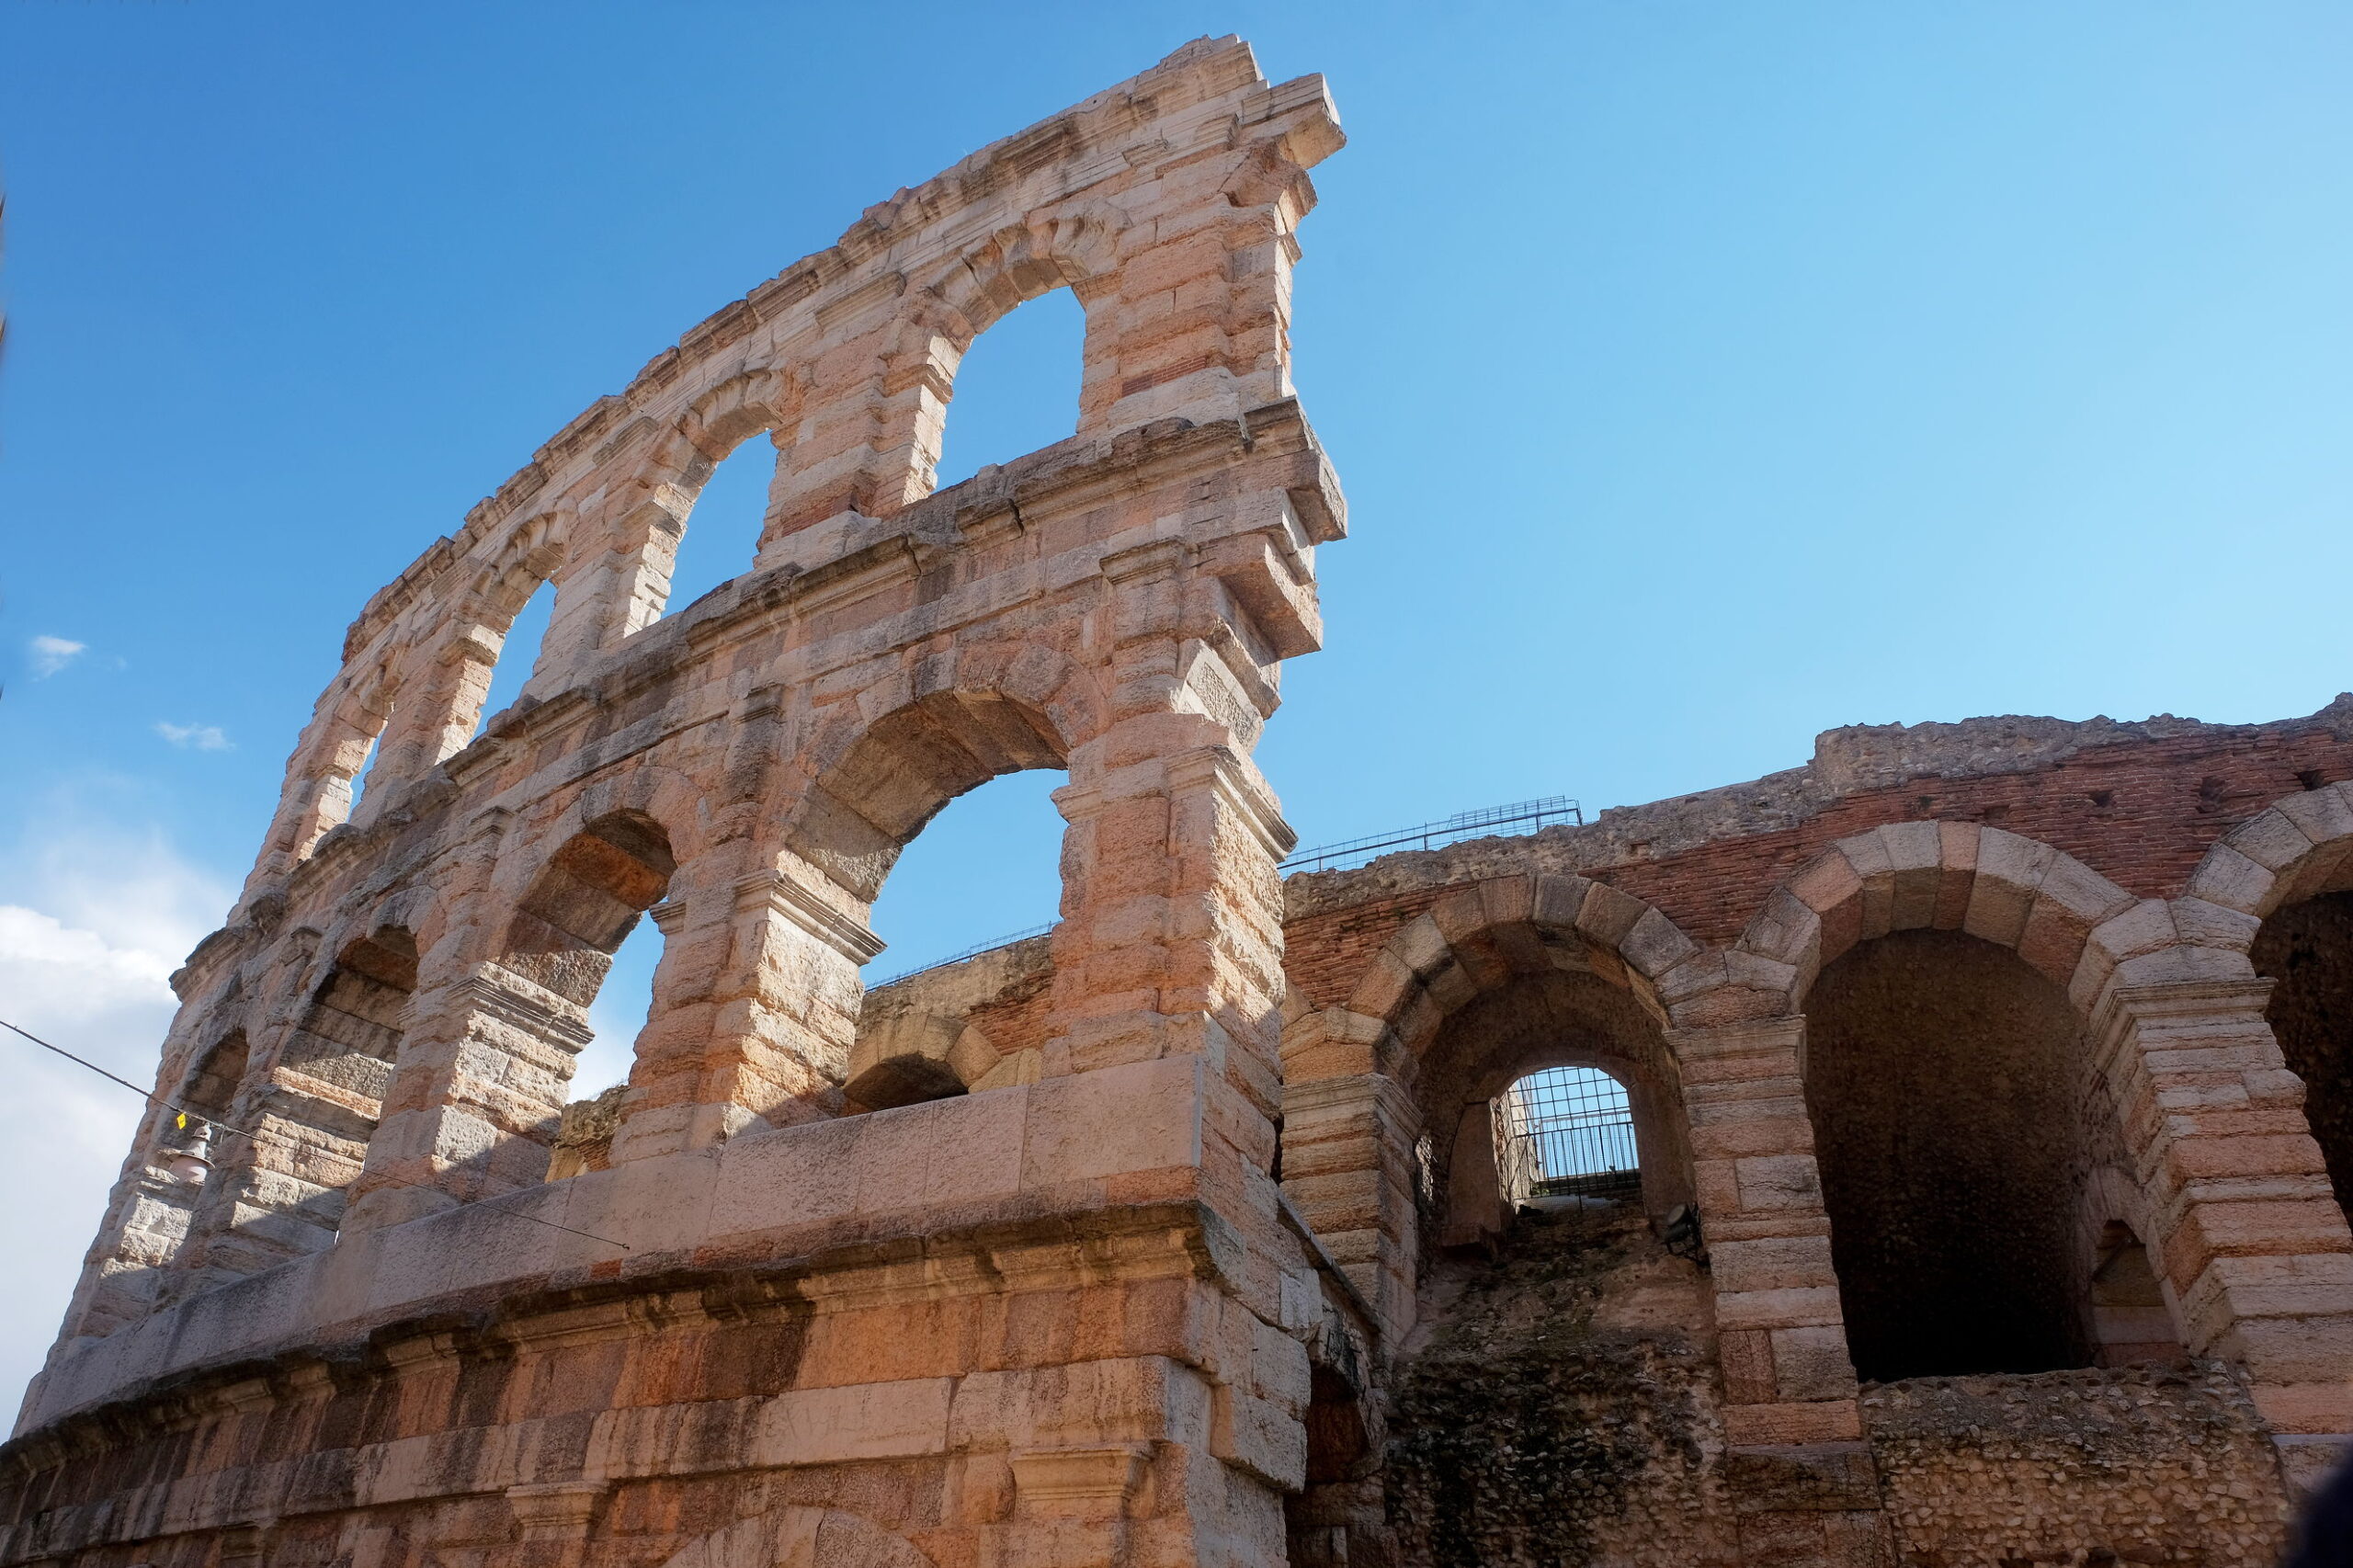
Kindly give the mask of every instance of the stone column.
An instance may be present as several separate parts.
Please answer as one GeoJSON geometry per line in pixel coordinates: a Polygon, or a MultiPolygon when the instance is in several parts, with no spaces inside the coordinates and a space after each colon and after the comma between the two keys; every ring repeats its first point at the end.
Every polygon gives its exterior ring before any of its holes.
{"type": "Polygon", "coordinates": [[[788,855],[789,867],[729,876],[723,864],[697,876],[699,863],[680,869],[688,886],[665,915],[665,949],[654,984],[654,1019],[642,1038],[611,1157],[618,1163],[718,1143],[750,1126],[787,1124],[833,1111],[856,1035],[862,996],[858,969],[883,946],[828,880],[788,855]]]}
{"type": "Polygon", "coordinates": [[[593,1038],[586,1007],[489,960],[482,960],[451,983],[418,991],[384,1114],[357,1180],[344,1228],[360,1231],[538,1185],[543,1180],[577,1054],[593,1038]]]}
{"type": "Polygon", "coordinates": [[[2159,1234],[2149,1239],[2181,1314],[2191,1351],[2244,1362],[2256,1404],[2281,1437],[2292,1479],[2328,1463],[2341,1435],[2353,1431],[2353,1243],[2302,1109],[2302,1084],[2288,1068],[2264,1013],[2272,982],[2252,977],[2120,987],[2105,997],[2094,1018],[2095,1065],[2111,1084],[2159,1234]]]}
{"type": "Polygon", "coordinates": [[[1745,1559],[1780,1563],[1867,1563],[1892,1561],[1871,1457],[1864,1437],[1802,1074],[1805,1019],[1791,1017],[1667,1032],[1683,1080],[1699,1208],[1711,1265],[1724,1388],[1727,1469],[1745,1559]]]}
{"type": "Polygon", "coordinates": [[[1278,1080],[1275,1003],[1281,983],[1279,859],[1294,840],[1261,776],[1248,759],[1223,745],[1197,744],[1223,733],[1208,720],[1169,713],[1130,721],[1073,759],[1073,782],[1054,796],[1067,821],[1063,917],[1054,933],[1055,1017],[1063,1031],[1048,1043],[1045,1070],[1051,1075],[1182,1053],[1219,1053],[1226,1074],[1273,1114],[1278,1080]]]}
{"type": "Polygon", "coordinates": [[[1421,1132],[1418,1110],[1408,1090],[1387,1074],[1368,1073],[1285,1084],[1283,1103],[1282,1188],[1378,1315],[1381,1342],[1393,1345],[1413,1323],[1419,1238],[1415,1196],[1416,1141],[1421,1132]]]}
{"type": "Polygon", "coordinates": [[[937,326],[900,320],[897,300],[879,294],[861,302],[872,319],[857,335],[827,349],[810,368],[810,381],[801,393],[805,413],[788,440],[779,442],[780,460],[761,547],[760,564],[770,564],[786,540],[806,528],[835,519],[887,517],[930,494],[955,365],[942,357],[952,353],[937,326]]]}

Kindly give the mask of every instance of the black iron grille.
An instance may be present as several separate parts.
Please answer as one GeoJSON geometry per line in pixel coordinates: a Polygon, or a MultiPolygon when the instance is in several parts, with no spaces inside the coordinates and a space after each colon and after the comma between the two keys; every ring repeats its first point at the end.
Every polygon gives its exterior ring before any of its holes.
{"type": "Polygon", "coordinates": [[[1626,1196],[1639,1190],[1639,1170],[1632,1120],[1625,1089],[1607,1074],[1592,1068],[1564,1067],[1544,1070],[1518,1081],[1508,1093],[1512,1136],[1526,1142],[1538,1173],[1536,1195],[1626,1196]]]}

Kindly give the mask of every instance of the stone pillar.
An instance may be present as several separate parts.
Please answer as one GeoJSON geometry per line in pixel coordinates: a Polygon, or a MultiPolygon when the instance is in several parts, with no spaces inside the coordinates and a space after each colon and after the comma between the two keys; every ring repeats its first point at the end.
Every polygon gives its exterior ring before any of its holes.
{"type": "Polygon", "coordinates": [[[642,1037],[611,1156],[618,1163],[718,1143],[750,1126],[787,1124],[835,1110],[864,995],[858,970],[883,946],[831,881],[789,855],[790,869],[767,869],[734,877],[715,855],[681,869],[673,885],[687,883],[679,896],[655,911],[666,939],[654,986],[654,1018],[642,1037]]]}
{"type": "Polygon", "coordinates": [[[1756,1564],[1860,1564],[1893,1561],[1864,1435],[1802,1082],[1803,1017],[1789,1017],[1667,1032],[1683,1080],[1699,1208],[1711,1265],[1724,1388],[1728,1471],[1745,1560],[1756,1564]]]}
{"type": "Polygon", "coordinates": [[[1072,758],[1073,783],[1054,794],[1066,820],[1063,919],[1054,931],[1054,1016],[1061,1031],[1047,1043],[1044,1070],[1048,1076],[1177,1054],[1204,1053],[1271,1119],[1279,1105],[1277,998],[1281,985],[1279,860],[1294,841],[1260,775],[1247,758],[1220,744],[1223,728],[1192,714],[1158,714],[1125,722],[1072,758]]]}
{"type": "Polygon", "coordinates": [[[402,700],[395,705],[369,771],[367,802],[381,802],[392,793],[381,785],[422,778],[472,740],[505,640],[501,631],[470,619],[451,627],[404,677],[402,700]]]}
{"type": "Polygon", "coordinates": [[[2095,1066],[2109,1080],[2159,1234],[2147,1238],[2181,1312],[2191,1352],[2242,1361],[2250,1372],[2256,1405],[2280,1436],[2291,1471],[2326,1465],[2335,1442],[2292,1441],[2353,1433],[2353,1242],[2302,1110],[2302,1084],[2289,1069],[2263,1013],[2272,982],[2251,978],[2187,981],[2117,988],[2103,1000],[2094,1017],[2095,1066]]]}
{"type": "Polygon", "coordinates": [[[760,562],[767,565],[788,537],[836,518],[884,518],[930,494],[954,371],[953,350],[938,329],[900,319],[898,301],[880,295],[862,302],[874,320],[858,335],[829,349],[812,365],[801,396],[805,413],[788,440],[779,442],[780,460],[761,546],[760,562]]]}
{"type": "Polygon", "coordinates": [[[1097,1447],[1032,1449],[1009,1455],[1015,1494],[1014,1517],[994,1531],[1009,1562],[1076,1562],[1119,1563],[1130,1561],[1131,1514],[1146,1476],[1152,1449],[1146,1443],[1131,1442],[1097,1447]]]}
{"type": "Polygon", "coordinates": [[[362,701],[338,678],[322,697],[289,760],[279,802],[261,854],[244,889],[247,897],[292,870],[330,830],[348,820],[353,798],[353,783],[386,719],[380,692],[362,701]]]}
{"type": "Polygon", "coordinates": [[[165,1283],[187,1239],[200,1183],[164,1166],[156,1128],[168,1122],[173,1113],[166,1110],[143,1121],[136,1156],[111,1193],[107,1221],[85,1259],[84,1274],[65,1318],[64,1338],[104,1335],[153,1312],[163,1298],[165,1283]]]}
{"type": "Polygon", "coordinates": [[[1386,1074],[1367,1073],[1286,1084],[1283,1096],[1282,1189],[1378,1315],[1381,1342],[1394,1345],[1413,1323],[1419,1234],[1415,1198],[1416,1141],[1421,1131],[1419,1113],[1409,1091],[1386,1074]]]}
{"type": "Polygon", "coordinates": [[[1291,272],[1301,252],[1293,231],[1315,200],[1304,170],[1341,144],[1338,128],[1326,102],[1322,112],[1293,122],[1289,135],[1261,142],[1242,170],[1191,158],[1162,167],[1139,212],[1138,231],[1151,237],[1124,252],[1117,276],[1103,280],[1088,302],[1090,329],[1101,319],[1110,339],[1103,355],[1117,375],[1091,381],[1085,402],[1087,427],[1120,429],[1174,416],[1217,417],[1288,397],[1291,272]]]}
{"type": "Polygon", "coordinates": [[[452,982],[416,993],[400,1062],[363,1169],[354,1183],[346,1229],[365,1230],[542,1183],[577,1055],[593,1038],[586,1007],[489,960],[483,960],[452,982]]]}
{"type": "Polygon", "coordinates": [[[661,617],[665,609],[676,553],[694,498],[666,483],[607,494],[577,517],[568,557],[554,578],[556,590],[548,627],[526,691],[541,699],[563,687],[586,661],[661,617]]]}

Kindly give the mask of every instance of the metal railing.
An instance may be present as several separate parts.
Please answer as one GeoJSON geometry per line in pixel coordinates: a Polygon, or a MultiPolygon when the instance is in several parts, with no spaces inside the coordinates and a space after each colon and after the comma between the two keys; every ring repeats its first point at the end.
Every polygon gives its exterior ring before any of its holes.
{"type": "Polygon", "coordinates": [[[1536,1196],[1621,1196],[1640,1190],[1639,1163],[1631,1109],[1623,1086],[1606,1074],[1591,1068],[1555,1068],[1532,1074],[1516,1084],[1508,1093],[1512,1135],[1532,1153],[1536,1175],[1536,1196]]]}
{"type": "Polygon", "coordinates": [[[1051,932],[1055,923],[1050,922],[1007,935],[995,937],[949,955],[867,983],[867,989],[870,990],[926,972],[966,960],[1051,932]]]}
{"type": "MultiPolygon", "coordinates": [[[[1409,848],[1430,849],[1472,837],[1527,835],[1563,822],[1585,824],[1579,801],[1568,797],[1555,796],[1463,812],[1440,821],[1300,851],[1279,865],[1281,873],[1343,869],[1360,864],[1392,850],[1409,848]]],[[[867,983],[870,990],[976,957],[1051,931],[1053,922],[995,937],[938,959],[867,983]]]]}
{"type": "Polygon", "coordinates": [[[1555,796],[1463,812],[1443,820],[1299,851],[1280,865],[1284,873],[1348,869],[1389,852],[1406,849],[1430,849],[1472,837],[1532,834],[1546,826],[1564,823],[1585,824],[1579,801],[1568,797],[1555,796]]]}

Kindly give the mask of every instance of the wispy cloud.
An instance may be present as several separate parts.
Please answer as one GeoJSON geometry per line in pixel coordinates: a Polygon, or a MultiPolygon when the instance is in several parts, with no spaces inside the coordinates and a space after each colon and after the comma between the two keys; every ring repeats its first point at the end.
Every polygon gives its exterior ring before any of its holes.
{"type": "MultiPolygon", "coordinates": [[[[179,855],[162,835],[54,805],[38,810],[13,844],[0,843],[0,1017],[140,1083],[150,1079],[176,1003],[166,978],[230,903],[230,886],[179,855]]],[[[142,1108],[140,1097],[10,1035],[0,1034],[0,1063],[8,1090],[0,1099],[0,1189],[43,1195],[0,1216],[0,1245],[11,1257],[22,1288],[0,1293],[0,1403],[38,1367],[72,1289],[142,1108]]]]}
{"type": "Polygon", "coordinates": [[[58,673],[86,651],[86,643],[42,633],[32,638],[29,644],[33,675],[37,678],[46,678],[58,673]]]}
{"type": "Polygon", "coordinates": [[[161,721],[153,726],[156,733],[175,746],[203,751],[222,751],[233,749],[233,744],[220,727],[209,725],[181,725],[161,721]]]}

